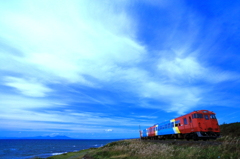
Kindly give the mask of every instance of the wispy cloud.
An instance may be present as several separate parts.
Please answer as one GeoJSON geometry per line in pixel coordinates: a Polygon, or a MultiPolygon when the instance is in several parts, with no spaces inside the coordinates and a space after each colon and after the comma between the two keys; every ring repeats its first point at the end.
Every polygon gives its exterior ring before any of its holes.
{"type": "Polygon", "coordinates": [[[137,125],[147,125],[158,119],[159,112],[183,114],[188,111],[210,103],[227,106],[231,105],[229,101],[219,98],[224,98],[224,93],[216,93],[215,89],[223,83],[236,81],[240,78],[238,72],[215,64],[215,58],[212,60],[221,44],[215,45],[218,41],[221,30],[217,26],[218,22],[205,22],[205,17],[183,2],[143,1],[86,1],[30,1],[6,2],[0,6],[0,62],[0,101],[1,109],[4,113],[0,115],[4,128],[29,129],[29,125],[33,125],[31,130],[36,130],[40,127],[47,131],[61,127],[65,130],[89,132],[95,129],[104,132],[116,132],[125,126],[130,131],[137,125]],[[19,127],[14,121],[20,121],[19,127]],[[72,124],[79,125],[73,128],[72,124]]]}
{"type": "Polygon", "coordinates": [[[42,97],[46,96],[46,93],[50,92],[53,90],[49,88],[38,82],[33,80],[29,80],[29,81],[24,79],[13,77],[6,77],[5,80],[6,81],[5,84],[6,85],[14,88],[21,92],[23,94],[27,96],[38,97],[42,97]]]}
{"type": "Polygon", "coordinates": [[[112,129],[107,129],[104,131],[108,132],[112,132],[114,130],[112,129]]]}

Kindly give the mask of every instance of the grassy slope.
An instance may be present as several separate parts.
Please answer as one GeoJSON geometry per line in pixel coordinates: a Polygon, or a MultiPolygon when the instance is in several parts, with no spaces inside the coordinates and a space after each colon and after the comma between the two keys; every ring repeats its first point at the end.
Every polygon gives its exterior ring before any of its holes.
{"type": "Polygon", "coordinates": [[[221,135],[224,136],[239,137],[240,135],[240,122],[235,122],[237,123],[224,124],[220,125],[221,135]]]}
{"type": "Polygon", "coordinates": [[[48,159],[105,159],[188,159],[186,158],[193,159],[191,158],[199,159],[203,159],[222,158],[226,159],[231,158],[235,159],[240,158],[240,141],[239,135],[240,129],[240,123],[234,123],[230,124],[225,124],[221,125],[222,139],[217,139],[223,143],[219,145],[213,145],[189,144],[180,146],[172,142],[168,144],[159,143],[143,142],[137,139],[128,140],[124,140],[110,143],[100,148],[83,150],[78,152],[69,153],[56,156],[49,157],[48,159]]]}

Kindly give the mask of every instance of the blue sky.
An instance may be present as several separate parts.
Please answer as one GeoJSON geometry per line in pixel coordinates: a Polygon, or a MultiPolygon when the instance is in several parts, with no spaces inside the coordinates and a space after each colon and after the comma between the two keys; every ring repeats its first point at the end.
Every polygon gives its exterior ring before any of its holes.
{"type": "Polygon", "coordinates": [[[0,130],[0,137],[27,137],[43,135],[64,135],[76,138],[133,138],[139,136],[138,127],[145,128],[159,122],[174,118],[194,110],[206,109],[216,112],[220,124],[224,122],[229,123],[239,121],[240,89],[240,58],[239,54],[240,46],[240,21],[239,1],[193,1],[189,0],[167,1],[154,0],[150,1],[107,0],[55,1],[41,0],[37,1],[27,0],[13,0],[9,1],[1,0],[0,11],[0,130]]]}

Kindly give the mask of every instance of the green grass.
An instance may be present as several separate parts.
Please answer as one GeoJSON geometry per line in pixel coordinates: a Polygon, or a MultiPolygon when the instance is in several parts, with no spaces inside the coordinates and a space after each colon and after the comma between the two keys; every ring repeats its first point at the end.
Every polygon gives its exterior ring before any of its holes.
{"type": "Polygon", "coordinates": [[[236,136],[240,137],[240,122],[235,122],[237,123],[224,124],[220,125],[221,135],[224,136],[238,137],[236,136]]]}
{"type": "Polygon", "coordinates": [[[89,153],[95,152],[95,148],[91,148],[91,149],[82,150],[77,152],[72,152],[66,153],[59,155],[49,157],[46,159],[82,159],[83,157],[84,156],[89,153]]]}
{"type": "Polygon", "coordinates": [[[179,145],[175,141],[167,143],[160,143],[144,142],[137,139],[116,141],[99,148],[83,150],[78,152],[73,152],[55,156],[50,157],[47,159],[194,159],[240,159],[240,123],[233,123],[231,124],[225,124],[221,125],[221,135],[223,136],[215,141],[221,142],[221,145],[191,144],[192,143],[179,145]]]}
{"type": "Polygon", "coordinates": [[[173,142],[166,144],[160,143],[144,142],[137,139],[128,140],[124,140],[110,143],[100,148],[83,150],[78,152],[69,153],[51,157],[47,158],[50,159],[108,159],[193,159],[191,158],[198,159],[216,159],[220,158],[225,159],[235,159],[240,158],[240,140],[236,138],[225,137],[221,145],[210,145],[188,144],[180,146],[173,142]]]}

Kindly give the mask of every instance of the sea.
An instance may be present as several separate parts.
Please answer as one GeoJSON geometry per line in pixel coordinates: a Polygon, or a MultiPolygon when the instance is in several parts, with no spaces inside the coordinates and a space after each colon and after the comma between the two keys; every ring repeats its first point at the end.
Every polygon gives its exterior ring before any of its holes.
{"type": "Polygon", "coordinates": [[[91,140],[89,139],[85,140],[81,139],[0,139],[0,159],[29,159],[37,157],[42,158],[46,158],[54,155],[58,155],[69,152],[74,152],[85,149],[92,148],[97,148],[105,145],[108,143],[119,140],[119,139],[114,140],[113,138],[112,140],[106,139],[91,140]]]}

